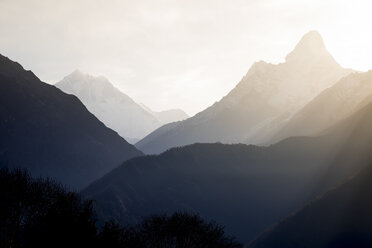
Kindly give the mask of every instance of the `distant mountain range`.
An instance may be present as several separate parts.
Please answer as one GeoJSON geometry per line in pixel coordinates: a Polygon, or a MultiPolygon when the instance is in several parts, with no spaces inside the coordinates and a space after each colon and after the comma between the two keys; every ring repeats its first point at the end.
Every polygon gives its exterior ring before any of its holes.
{"type": "Polygon", "coordinates": [[[285,62],[277,65],[269,64],[261,61],[254,64],[236,87],[226,96],[212,106],[190,118],[183,121],[162,126],[137,143],[136,147],[148,154],[159,153],[173,147],[200,142],[209,143],[214,142],[260,144],[265,142],[273,135],[272,131],[282,126],[298,111],[325,89],[334,85],[337,81],[351,72],[353,70],[342,68],[327,51],[320,35],[315,31],[311,31],[304,36],[291,53],[287,55],[285,62]]]}
{"type": "Polygon", "coordinates": [[[29,169],[33,176],[49,176],[75,188],[81,188],[108,172],[127,159],[143,154],[133,146],[129,144],[115,132],[108,128],[86,109],[77,97],[65,93],[53,86],[42,82],[30,71],[24,70],[21,65],[5,57],[0,55],[0,156],[1,166],[16,167],[23,167],[29,169]]]}
{"type": "Polygon", "coordinates": [[[115,87],[103,76],[95,77],[76,70],[54,85],[67,93],[75,95],[81,100],[91,113],[92,113],[108,127],[116,131],[123,137],[130,142],[135,142],[142,138],[149,133],[164,124],[174,121],[184,120],[188,117],[182,110],[172,110],[160,112],[155,112],[146,107],[142,106],[138,104],[128,96],[115,87]]]}

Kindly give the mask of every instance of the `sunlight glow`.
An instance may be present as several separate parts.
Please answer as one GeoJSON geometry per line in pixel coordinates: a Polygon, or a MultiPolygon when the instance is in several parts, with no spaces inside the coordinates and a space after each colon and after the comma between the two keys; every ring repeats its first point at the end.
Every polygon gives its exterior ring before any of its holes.
{"type": "Polygon", "coordinates": [[[55,83],[76,69],[95,75],[104,75],[119,88],[138,102],[142,102],[156,110],[163,110],[171,107],[183,109],[190,114],[194,114],[204,109],[220,99],[234,88],[255,61],[263,60],[274,63],[282,62],[302,36],[310,30],[318,30],[322,36],[328,50],[342,66],[363,71],[372,69],[372,34],[369,29],[372,19],[372,2],[363,0],[351,1],[320,0],[312,1],[279,0],[248,1],[238,0],[233,2],[220,0],[184,1],[161,0],[156,2],[148,1],[99,1],[48,1],[32,0],[28,1],[2,0],[0,4],[0,52],[5,55],[14,58],[33,71],[45,81],[55,83]],[[162,97],[166,91],[166,101],[162,97]]]}

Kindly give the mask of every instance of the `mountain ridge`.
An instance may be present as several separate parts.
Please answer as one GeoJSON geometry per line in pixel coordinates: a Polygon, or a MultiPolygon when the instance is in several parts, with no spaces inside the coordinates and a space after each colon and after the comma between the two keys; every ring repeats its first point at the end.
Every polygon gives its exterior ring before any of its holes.
{"type": "Polygon", "coordinates": [[[115,132],[109,129],[87,110],[77,97],[63,93],[60,89],[40,81],[31,71],[27,71],[18,63],[12,61],[7,57],[0,55],[0,137],[0,157],[2,161],[2,166],[17,167],[26,167],[35,176],[49,176],[70,185],[75,188],[81,188],[106,173],[125,160],[143,154],[138,149],[129,144],[115,132]]]}
{"type": "Polygon", "coordinates": [[[275,65],[261,61],[254,63],[236,87],[220,100],[203,111],[184,121],[160,127],[135,144],[137,148],[149,154],[160,153],[172,147],[190,144],[197,142],[208,143],[220,142],[227,143],[236,143],[245,142],[259,144],[263,141],[253,137],[263,128],[273,122],[277,121],[281,122],[292,115],[322,91],[331,86],[341,78],[351,72],[351,70],[342,68],[324,48],[317,55],[313,51],[312,44],[307,44],[309,40],[315,42],[314,47],[319,47],[319,38],[311,38],[319,33],[309,32],[303,38],[289,55],[286,62],[275,65]],[[296,57],[304,53],[310,54],[312,59],[300,59],[296,57]],[[312,50],[304,52],[309,46],[312,50]]]}
{"type": "Polygon", "coordinates": [[[326,89],[301,109],[286,123],[279,130],[275,130],[274,135],[268,139],[267,143],[274,143],[286,137],[302,135],[303,136],[316,135],[339,121],[348,117],[357,110],[361,108],[360,104],[367,105],[370,101],[367,100],[368,96],[372,93],[372,71],[365,72],[355,72],[350,74],[339,80],[336,84],[331,87],[326,89]]]}
{"type": "Polygon", "coordinates": [[[131,142],[139,140],[168,121],[172,121],[183,115],[181,111],[156,112],[152,111],[148,108],[136,103],[133,99],[115,87],[108,79],[103,76],[94,76],[84,73],[79,70],[75,70],[70,74],[54,85],[66,93],[75,95],[81,100],[91,113],[95,115],[110,128],[118,132],[122,137],[131,142]]]}
{"type": "Polygon", "coordinates": [[[190,117],[188,114],[181,109],[171,109],[160,111],[154,111],[147,106],[142,103],[139,105],[144,108],[147,111],[155,116],[158,120],[164,124],[167,124],[173,122],[181,121],[186,119],[190,117]]]}
{"type": "Polygon", "coordinates": [[[371,232],[372,228],[371,223],[372,216],[370,210],[372,206],[372,202],[369,197],[372,192],[371,178],[372,174],[372,168],[371,164],[353,177],[342,184],[310,202],[298,210],[272,226],[246,246],[252,248],[297,247],[295,248],[306,247],[335,247],[361,247],[366,248],[372,246],[371,232]]]}

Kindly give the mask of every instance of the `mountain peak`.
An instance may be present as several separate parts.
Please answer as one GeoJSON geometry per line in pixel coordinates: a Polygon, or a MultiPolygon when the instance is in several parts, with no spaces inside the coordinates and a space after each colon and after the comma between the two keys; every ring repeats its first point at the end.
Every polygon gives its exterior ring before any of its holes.
{"type": "Polygon", "coordinates": [[[76,69],[69,75],[84,75],[84,73],[78,69],[76,69]]]}
{"type": "Polygon", "coordinates": [[[299,43],[305,43],[316,44],[320,45],[324,47],[323,39],[318,31],[314,30],[311,30],[303,36],[299,43]]]}
{"type": "Polygon", "coordinates": [[[112,85],[105,76],[93,76],[89,74],[83,72],[78,69],[77,69],[70,73],[69,75],[65,76],[63,80],[58,83],[60,84],[65,81],[67,82],[77,84],[77,83],[82,84],[90,85],[99,84],[108,85],[112,85]]]}
{"type": "Polygon", "coordinates": [[[75,69],[75,70],[63,78],[64,79],[56,84],[63,82],[61,81],[84,81],[84,80],[88,75],[77,69],[75,69]]]}
{"type": "Polygon", "coordinates": [[[312,58],[330,58],[331,56],[326,49],[322,38],[319,32],[313,30],[307,33],[303,36],[299,42],[295,47],[293,51],[286,56],[286,62],[308,60],[312,58]]]}

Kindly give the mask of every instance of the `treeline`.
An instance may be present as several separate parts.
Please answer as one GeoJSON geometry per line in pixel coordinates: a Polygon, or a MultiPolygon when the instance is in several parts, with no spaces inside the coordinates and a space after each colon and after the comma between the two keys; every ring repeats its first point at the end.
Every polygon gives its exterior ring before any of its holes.
{"type": "Polygon", "coordinates": [[[79,194],[69,191],[62,185],[50,179],[32,179],[27,171],[19,169],[14,170],[0,169],[0,247],[8,248],[39,247],[93,247],[144,248],[148,247],[165,248],[195,248],[200,247],[229,248],[242,247],[234,238],[226,236],[223,227],[213,222],[207,222],[198,215],[185,213],[175,213],[171,216],[165,215],[158,215],[147,218],[137,225],[131,226],[122,226],[114,222],[106,222],[102,228],[98,228],[93,205],[93,201],[80,198],[79,194]]]}

